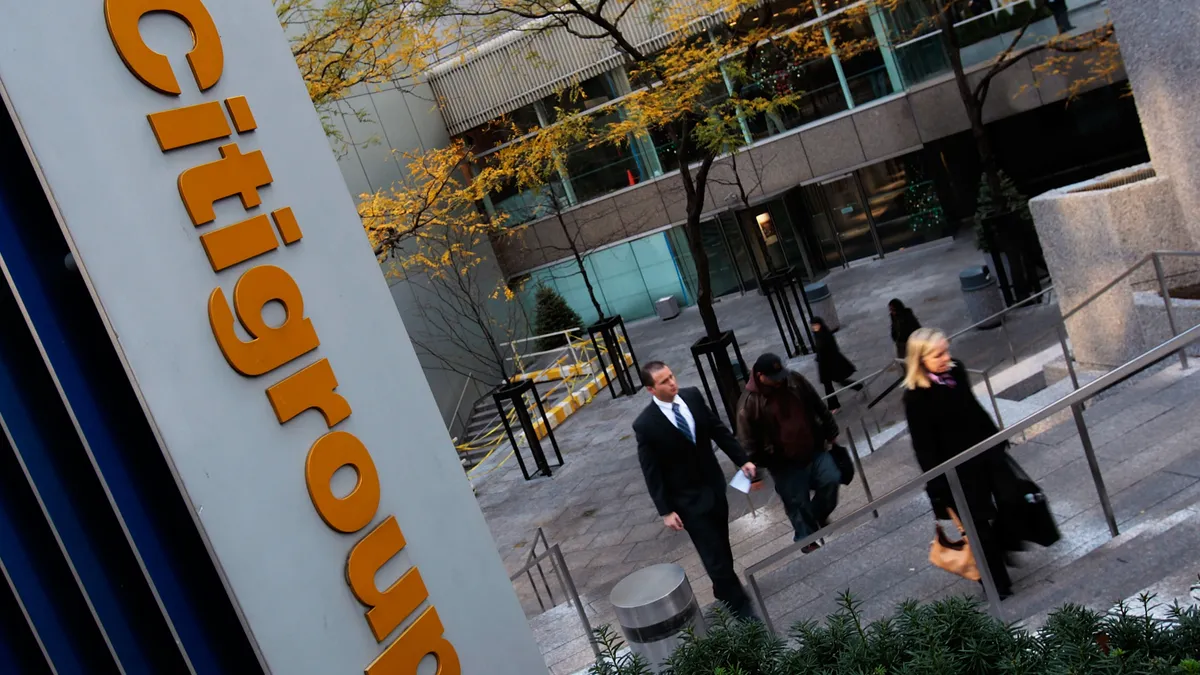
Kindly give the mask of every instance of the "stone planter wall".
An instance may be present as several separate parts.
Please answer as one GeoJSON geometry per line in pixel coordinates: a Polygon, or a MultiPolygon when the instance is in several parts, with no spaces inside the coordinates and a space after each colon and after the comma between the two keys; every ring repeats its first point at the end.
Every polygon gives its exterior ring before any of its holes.
{"type": "MultiPolygon", "coordinates": [[[[1150,165],[1141,165],[1046,193],[1029,202],[1062,311],[1068,312],[1154,250],[1194,250],[1196,246],[1183,220],[1171,181],[1155,175],[1150,165]]],[[[1135,315],[1133,292],[1158,288],[1152,265],[1148,265],[1112,289],[1066,322],[1076,360],[1083,366],[1108,369],[1124,363],[1150,347],[1135,315]]],[[[1200,259],[1169,260],[1165,270],[1175,286],[1193,282],[1200,259]]]]}

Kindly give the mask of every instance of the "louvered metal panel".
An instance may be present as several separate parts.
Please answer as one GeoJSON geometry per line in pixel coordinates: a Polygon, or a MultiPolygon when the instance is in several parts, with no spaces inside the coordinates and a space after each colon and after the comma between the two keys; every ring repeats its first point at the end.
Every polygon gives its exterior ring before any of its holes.
{"type": "MultiPolygon", "coordinates": [[[[530,23],[520,30],[514,30],[434,68],[429,82],[441,104],[443,118],[451,134],[458,134],[547,96],[573,82],[579,82],[616,68],[624,62],[625,57],[611,40],[582,38],[559,26],[550,26],[545,21],[530,23]]],[[[654,14],[654,7],[649,3],[639,3],[620,21],[624,33],[639,50],[653,52],[666,47],[674,35],[654,14]]],[[[723,12],[694,23],[690,28],[695,31],[704,30],[725,20],[723,12]]],[[[583,18],[573,18],[571,28],[579,33],[594,33],[599,31],[583,18]]]]}

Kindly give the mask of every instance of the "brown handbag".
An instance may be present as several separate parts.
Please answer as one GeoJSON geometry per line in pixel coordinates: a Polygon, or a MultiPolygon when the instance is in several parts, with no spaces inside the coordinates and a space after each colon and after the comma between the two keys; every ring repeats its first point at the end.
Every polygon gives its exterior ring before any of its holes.
{"type": "Polygon", "coordinates": [[[935,524],[936,536],[932,543],[929,558],[932,564],[942,569],[972,581],[980,581],[981,577],[966,534],[965,530],[955,512],[951,508],[948,513],[960,532],[961,538],[958,542],[948,541],[940,524],[935,524]]]}

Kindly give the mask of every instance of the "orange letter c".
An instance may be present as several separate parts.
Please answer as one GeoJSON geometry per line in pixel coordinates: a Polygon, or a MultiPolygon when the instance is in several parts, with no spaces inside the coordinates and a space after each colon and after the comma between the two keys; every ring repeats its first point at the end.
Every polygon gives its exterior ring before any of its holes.
{"type": "Polygon", "coordinates": [[[141,37],[139,23],[144,15],[154,12],[170,13],[189,25],[195,44],[186,56],[200,90],[207,90],[217,83],[223,71],[223,50],[218,32],[210,14],[200,0],[105,0],[105,15],[110,36],[121,58],[131,72],[148,86],[164,94],[178,95],[182,92],[167,57],[149,48],[141,37]]]}

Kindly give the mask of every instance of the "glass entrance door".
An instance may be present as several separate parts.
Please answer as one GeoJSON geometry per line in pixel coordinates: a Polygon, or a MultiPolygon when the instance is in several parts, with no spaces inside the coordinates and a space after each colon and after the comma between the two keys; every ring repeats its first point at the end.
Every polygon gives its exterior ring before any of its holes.
{"type": "Polygon", "coordinates": [[[870,215],[864,207],[864,203],[857,177],[853,173],[824,182],[821,184],[844,259],[847,263],[850,261],[882,255],[880,249],[870,215]]]}

